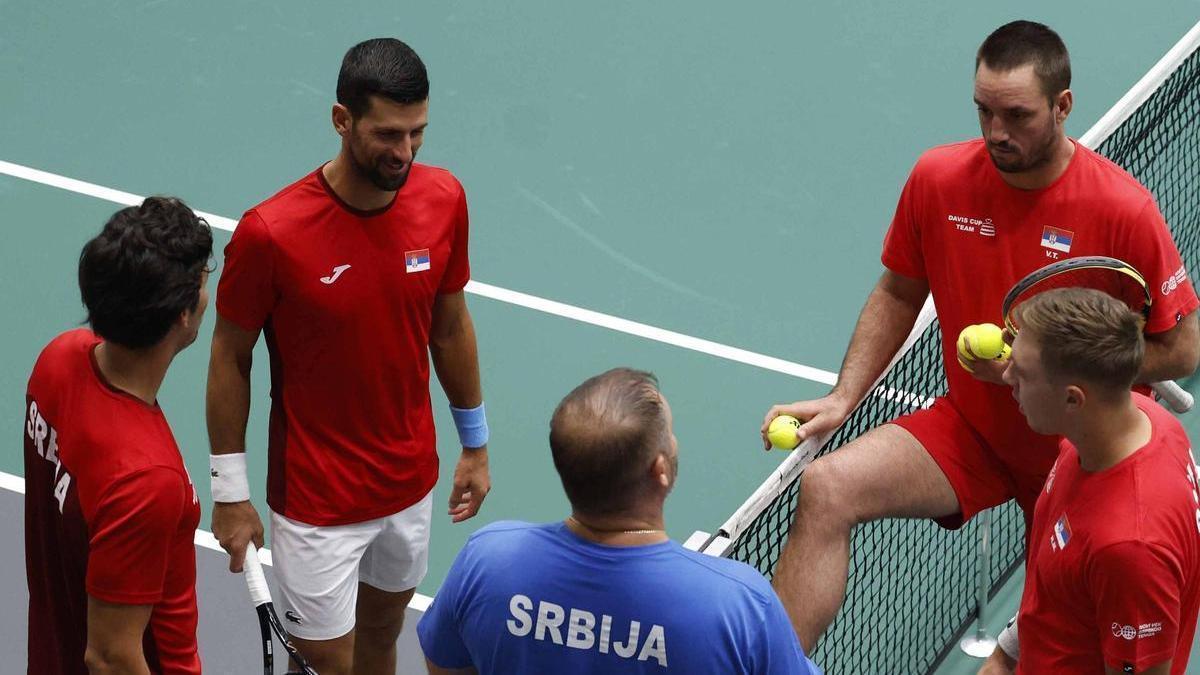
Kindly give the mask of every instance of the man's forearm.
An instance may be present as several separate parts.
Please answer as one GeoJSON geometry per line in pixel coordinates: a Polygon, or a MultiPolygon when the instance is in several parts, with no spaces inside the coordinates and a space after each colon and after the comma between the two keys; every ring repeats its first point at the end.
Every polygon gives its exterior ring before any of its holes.
{"type": "Polygon", "coordinates": [[[838,396],[852,405],[861,399],[889,363],[912,329],[925,298],[925,294],[915,293],[912,288],[900,293],[882,280],[871,292],[860,315],[839,373],[838,381],[832,393],[838,396]]]}
{"type": "Polygon", "coordinates": [[[433,339],[430,344],[430,351],[436,375],[451,405],[458,408],[473,408],[483,403],[478,360],[478,351],[474,327],[469,315],[464,313],[455,329],[433,339]]]}
{"type": "Polygon", "coordinates": [[[245,438],[250,406],[250,384],[249,365],[241,366],[235,360],[218,355],[215,349],[210,366],[207,393],[206,414],[211,450],[213,454],[245,452],[245,438]]]}
{"type": "Polygon", "coordinates": [[[1143,363],[1137,379],[1139,383],[1149,384],[1166,380],[1173,380],[1187,377],[1190,373],[1181,368],[1173,357],[1171,350],[1166,346],[1147,340],[1144,354],[1143,363]]]}
{"type": "Polygon", "coordinates": [[[1200,328],[1195,311],[1184,318],[1173,328],[1165,332],[1147,335],[1145,341],[1145,349],[1142,367],[1139,373],[1138,382],[1147,383],[1179,379],[1191,376],[1196,369],[1197,361],[1200,357],[1200,328]]]}

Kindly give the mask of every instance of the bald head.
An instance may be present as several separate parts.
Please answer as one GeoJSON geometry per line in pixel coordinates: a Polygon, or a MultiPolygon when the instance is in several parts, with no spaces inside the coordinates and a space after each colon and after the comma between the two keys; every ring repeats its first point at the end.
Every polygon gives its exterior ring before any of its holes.
{"type": "Polygon", "coordinates": [[[556,408],[550,424],[550,441],[554,462],[569,500],[577,512],[598,515],[621,513],[636,506],[653,487],[652,468],[659,455],[666,455],[673,463],[675,454],[667,405],[659,391],[657,379],[651,373],[624,368],[618,368],[590,378],[570,392],[556,408]]]}

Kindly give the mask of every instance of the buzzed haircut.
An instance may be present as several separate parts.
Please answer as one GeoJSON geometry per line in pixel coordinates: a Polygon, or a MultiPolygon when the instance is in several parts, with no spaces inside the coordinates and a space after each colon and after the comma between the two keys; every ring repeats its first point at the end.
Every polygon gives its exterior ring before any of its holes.
{"type": "Polygon", "coordinates": [[[1123,302],[1101,291],[1082,288],[1063,288],[1040,293],[1015,308],[1014,315],[1022,333],[1032,333],[1040,348],[1042,366],[1053,379],[1078,379],[1097,384],[1113,396],[1128,392],[1141,369],[1145,347],[1143,329],[1145,319],[1123,302]]]}
{"type": "Polygon", "coordinates": [[[336,92],[337,101],[348,109],[355,118],[361,117],[370,108],[370,96],[379,95],[403,105],[418,103],[427,100],[429,95],[429,82],[425,66],[414,50],[402,41],[392,38],[377,38],[362,42],[350,48],[344,57],[338,78],[336,92]]]}
{"type": "Polygon", "coordinates": [[[1057,33],[1044,24],[1020,19],[1004,25],[992,32],[979,47],[976,60],[976,71],[982,62],[993,70],[1004,72],[1032,64],[1042,86],[1043,92],[1050,100],[1071,86],[1071,70],[1069,54],[1063,41],[1057,33]]]}
{"type": "Polygon", "coordinates": [[[121,209],[110,218],[100,233],[83,247],[79,260],[78,281],[83,302],[88,312],[87,320],[96,334],[108,341],[128,348],[137,349],[153,346],[163,339],[183,312],[197,309],[200,297],[202,274],[207,271],[212,251],[212,235],[208,224],[179,199],[168,197],[148,197],[142,204],[121,209]]]}
{"type": "Polygon", "coordinates": [[[595,515],[620,513],[635,505],[642,491],[646,488],[648,471],[655,458],[670,447],[670,433],[665,404],[659,390],[657,378],[651,373],[627,368],[617,368],[588,379],[572,391],[559,403],[551,419],[549,439],[554,462],[569,500],[576,512],[595,515]]]}

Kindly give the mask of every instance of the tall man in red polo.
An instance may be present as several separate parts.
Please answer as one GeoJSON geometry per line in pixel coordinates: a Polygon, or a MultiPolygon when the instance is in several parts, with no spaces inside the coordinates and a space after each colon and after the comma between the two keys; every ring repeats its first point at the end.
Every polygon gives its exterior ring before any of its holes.
{"type": "Polygon", "coordinates": [[[343,142],[338,156],[244,214],[228,247],[219,287],[208,391],[208,423],[212,448],[213,532],[231,556],[231,570],[240,570],[248,540],[262,544],[263,525],[250,502],[245,470],[245,430],[249,410],[252,349],[260,332],[266,336],[272,382],[267,495],[280,611],[300,650],[323,675],[395,672],[396,644],[407,603],[426,571],[432,490],[437,481],[438,461],[429,391],[429,355],[451,406],[463,449],[456,468],[448,512],[455,523],[475,516],[489,488],[487,439],[474,329],[462,292],[469,278],[467,207],[463,188],[447,170],[414,163],[427,123],[429,83],[423,63],[412,49],[396,39],[373,39],[350,48],[341,67],[331,121],[343,142]]]}

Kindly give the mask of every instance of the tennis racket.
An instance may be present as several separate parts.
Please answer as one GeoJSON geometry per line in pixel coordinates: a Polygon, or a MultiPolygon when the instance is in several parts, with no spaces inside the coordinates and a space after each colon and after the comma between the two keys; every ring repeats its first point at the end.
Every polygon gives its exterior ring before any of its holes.
{"type": "MultiPolygon", "coordinates": [[[[1144,278],[1135,268],[1118,259],[1100,256],[1067,259],[1038,269],[1018,282],[1003,299],[1002,311],[1006,328],[1014,337],[1019,329],[1013,317],[1013,310],[1025,301],[1042,292],[1060,288],[1083,287],[1102,291],[1122,301],[1148,321],[1153,295],[1144,278]]],[[[1194,404],[1193,396],[1174,382],[1169,381],[1151,384],[1155,392],[1176,413],[1186,413],[1194,404]]]]}
{"type": "Polygon", "coordinates": [[[264,675],[274,675],[273,658],[273,633],[279,640],[287,653],[298,666],[304,675],[317,675],[316,671],[309,666],[301,654],[296,650],[275,611],[256,546],[251,542],[247,546],[243,571],[250,596],[258,615],[263,648],[264,675]]]}

